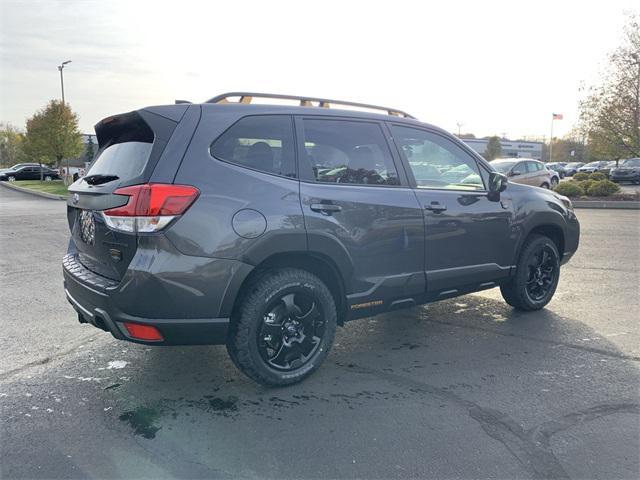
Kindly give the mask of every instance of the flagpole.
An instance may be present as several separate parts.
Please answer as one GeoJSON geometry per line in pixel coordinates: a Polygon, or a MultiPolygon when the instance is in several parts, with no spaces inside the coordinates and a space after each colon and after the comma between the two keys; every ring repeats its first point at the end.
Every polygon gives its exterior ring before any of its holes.
{"type": "Polygon", "coordinates": [[[551,128],[550,136],[549,155],[549,162],[552,162],[552,154],[553,134],[553,123],[555,118],[555,114],[552,113],[551,128]]]}

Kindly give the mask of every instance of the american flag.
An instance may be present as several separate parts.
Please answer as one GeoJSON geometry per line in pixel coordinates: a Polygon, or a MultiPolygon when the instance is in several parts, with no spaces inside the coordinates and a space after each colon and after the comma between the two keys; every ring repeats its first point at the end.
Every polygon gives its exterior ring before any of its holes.
{"type": "Polygon", "coordinates": [[[563,119],[563,115],[562,114],[558,114],[554,113],[552,114],[553,116],[553,120],[561,120],[563,119]]]}

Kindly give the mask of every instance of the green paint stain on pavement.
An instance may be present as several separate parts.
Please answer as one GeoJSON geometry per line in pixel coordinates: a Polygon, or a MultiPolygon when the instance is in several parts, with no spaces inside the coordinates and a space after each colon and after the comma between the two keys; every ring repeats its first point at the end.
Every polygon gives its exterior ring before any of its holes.
{"type": "Polygon", "coordinates": [[[155,422],[160,415],[156,410],[145,407],[139,407],[134,410],[125,412],[118,417],[121,421],[129,423],[134,430],[134,435],[140,435],[145,438],[150,439],[155,438],[155,435],[161,427],[155,426],[155,422]]]}

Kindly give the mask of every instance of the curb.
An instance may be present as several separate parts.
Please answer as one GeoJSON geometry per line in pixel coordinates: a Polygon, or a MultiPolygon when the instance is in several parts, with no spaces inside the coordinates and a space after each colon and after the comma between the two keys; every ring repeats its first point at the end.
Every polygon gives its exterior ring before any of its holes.
{"type": "Polygon", "coordinates": [[[640,201],[572,201],[574,208],[597,209],[640,209],[640,201]]]}
{"type": "Polygon", "coordinates": [[[17,186],[5,181],[1,181],[0,184],[7,188],[8,188],[25,193],[49,199],[66,201],[67,197],[65,196],[43,192],[41,192],[26,188],[17,186]]]}

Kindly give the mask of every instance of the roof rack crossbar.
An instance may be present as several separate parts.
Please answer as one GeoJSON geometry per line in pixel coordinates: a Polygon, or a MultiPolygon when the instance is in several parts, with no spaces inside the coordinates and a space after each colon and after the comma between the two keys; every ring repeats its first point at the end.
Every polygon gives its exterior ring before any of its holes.
{"type": "Polygon", "coordinates": [[[312,107],[329,108],[333,105],[349,106],[384,111],[387,115],[416,119],[411,115],[398,109],[379,106],[354,102],[303,96],[248,92],[230,92],[219,95],[208,100],[204,103],[220,103],[218,104],[231,103],[250,104],[254,98],[267,98],[299,101],[299,105],[305,107],[312,107]],[[233,102],[228,99],[234,97],[240,97],[237,102],[233,102]]]}

